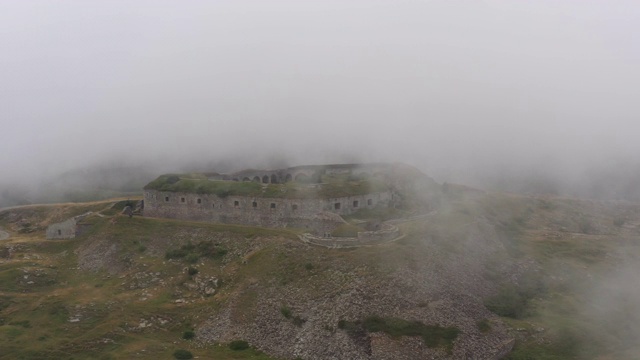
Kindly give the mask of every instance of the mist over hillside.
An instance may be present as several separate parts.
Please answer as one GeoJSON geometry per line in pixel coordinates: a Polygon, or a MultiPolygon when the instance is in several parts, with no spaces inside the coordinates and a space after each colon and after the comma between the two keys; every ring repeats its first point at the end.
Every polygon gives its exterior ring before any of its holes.
{"type": "MultiPolygon", "coordinates": [[[[509,359],[638,359],[640,339],[640,253],[640,42],[640,1],[513,1],[241,0],[186,3],[166,0],[123,1],[0,1],[0,349],[0,359],[39,358],[167,358],[184,346],[198,355],[224,359],[340,358],[338,348],[357,359],[473,358],[479,352],[486,359],[510,351],[509,359]],[[406,210],[401,240],[353,249],[318,249],[302,241],[296,229],[272,229],[121,215],[125,207],[140,200],[143,186],[161,174],[281,168],[303,164],[404,162],[437,181],[404,196],[421,206],[406,210]],[[73,239],[46,240],[47,227],[87,212],[86,232],[73,239]],[[456,325],[440,349],[427,346],[429,325],[456,325]],[[241,354],[226,346],[238,339],[254,346],[241,354]],[[18,204],[74,203],[4,209],[18,204]],[[384,334],[393,322],[405,332],[384,334]]],[[[374,212],[349,221],[393,221],[374,212]]]]}
{"type": "Polygon", "coordinates": [[[638,95],[640,49],[631,35],[639,32],[640,6],[634,1],[576,3],[527,1],[506,4],[495,2],[402,1],[393,2],[363,1],[342,2],[245,1],[181,4],[169,1],[142,1],[130,4],[106,2],[3,2],[0,8],[0,92],[1,123],[0,140],[0,190],[2,205],[63,199],[65,191],[106,188],[127,192],[151,173],[192,169],[261,167],[348,162],[402,162],[415,166],[441,182],[463,183],[483,188],[608,199],[637,199],[638,159],[638,95]],[[118,175],[108,179],[107,169],[118,175]]]}
{"type": "MultiPolygon", "coordinates": [[[[221,159],[187,159],[183,162],[178,161],[157,163],[142,162],[137,165],[130,164],[126,165],[118,164],[112,161],[66,171],[61,174],[38,177],[22,182],[14,182],[8,181],[0,184],[0,207],[42,203],[90,201],[123,196],[139,195],[144,185],[162,173],[217,172],[231,172],[249,168],[260,168],[271,169],[313,163],[291,157],[269,155],[263,158],[249,159],[235,154],[221,159]]],[[[421,170],[441,183],[459,183],[491,191],[511,192],[532,195],[570,197],[606,201],[640,201],[640,164],[629,159],[594,165],[577,171],[561,173],[548,169],[531,167],[527,170],[510,166],[476,169],[462,169],[452,175],[450,171],[438,173],[436,168],[432,172],[424,171],[425,165],[421,170]]],[[[344,156],[330,159],[338,163],[349,163],[365,161],[361,158],[344,156]]],[[[402,162],[403,158],[395,161],[402,162]]]]}

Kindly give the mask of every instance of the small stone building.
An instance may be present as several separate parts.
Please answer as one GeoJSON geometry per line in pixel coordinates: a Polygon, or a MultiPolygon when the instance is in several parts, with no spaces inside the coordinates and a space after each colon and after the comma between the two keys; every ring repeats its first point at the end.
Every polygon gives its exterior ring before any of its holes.
{"type": "Polygon", "coordinates": [[[74,238],[78,235],[81,228],[84,228],[83,224],[78,223],[88,215],[92,213],[90,212],[84,214],[76,216],[62,222],[52,224],[47,228],[46,233],[46,239],[69,239],[74,238]]]}

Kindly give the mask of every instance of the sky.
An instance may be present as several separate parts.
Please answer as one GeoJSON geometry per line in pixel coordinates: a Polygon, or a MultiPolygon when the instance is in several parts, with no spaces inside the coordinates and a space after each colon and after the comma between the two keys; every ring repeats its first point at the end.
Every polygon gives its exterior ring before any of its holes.
{"type": "Polygon", "coordinates": [[[514,169],[580,173],[584,168],[621,159],[638,159],[640,140],[640,1],[430,1],[426,0],[362,1],[153,1],[0,1],[0,178],[20,181],[38,174],[44,176],[101,162],[154,163],[170,168],[194,160],[215,162],[240,156],[245,167],[284,158],[289,165],[352,161],[402,161],[416,166],[441,181],[456,180],[514,169]]]}

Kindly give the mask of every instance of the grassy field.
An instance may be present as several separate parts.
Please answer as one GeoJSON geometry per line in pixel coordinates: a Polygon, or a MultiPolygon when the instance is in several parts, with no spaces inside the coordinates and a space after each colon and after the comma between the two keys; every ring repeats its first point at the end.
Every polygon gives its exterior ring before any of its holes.
{"type": "MultiPolygon", "coordinates": [[[[182,232],[222,233],[231,238],[250,239],[265,237],[292,239],[296,236],[284,231],[228,225],[219,225],[140,218],[91,216],[86,220],[93,224],[90,231],[76,239],[52,241],[43,240],[42,234],[11,232],[12,237],[3,244],[12,248],[11,258],[0,261],[0,359],[77,359],[172,358],[175,350],[184,349],[201,358],[232,359],[273,359],[251,348],[240,351],[230,350],[226,344],[204,345],[196,339],[188,340],[183,339],[184,332],[190,329],[203,308],[209,309],[217,305],[213,298],[200,298],[177,304],[175,300],[190,294],[177,294],[171,289],[191,279],[183,270],[185,265],[183,261],[167,261],[164,256],[164,248],[180,247],[180,242],[167,242],[166,247],[154,248],[155,240],[182,232]],[[97,238],[104,239],[117,248],[117,252],[108,260],[127,265],[115,275],[107,268],[87,272],[78,267],[78,252],[87,242],[97,238]],[[155,274],[156,282],[148,282],[149,274],[155,274]]],[[[49,219],[109,208],[112,202],[78,205],[65,205],[57,209],[47,206],[21,209],[16,213],[37,223],[44,223],[49,219]],[[51,211],[65,214],[52,216],[51,211]]],[[[197,259],[201,275],[219,276],[220,258],[206,256],[197,259]]],[[[6,218],[2,218],[6,229],[11,227],[6,218]]]]}

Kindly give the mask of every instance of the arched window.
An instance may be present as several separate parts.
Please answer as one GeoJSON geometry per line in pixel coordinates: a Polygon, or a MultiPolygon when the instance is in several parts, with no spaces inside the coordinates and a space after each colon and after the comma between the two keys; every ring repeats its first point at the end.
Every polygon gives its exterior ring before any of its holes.
{"type": "Polygon", "coordinates": [[[264,175],[262,178],[262,183],[269,183],[269,177],[268,175],[264,175]]]}
{"type": "Polygon", "coordinates": [[[291,174],[286,174],[285,178],[285,182],[291,182],[293,179],[291,174]]]}
{"type": "Polygon", "coordinates": [[[271,183],[277,184],[278,183],[278,179],[276,175],[274,174],[272,174],[271,177],[271,183]]]}
{"type": "Polygon", "coordinates": [[[255,176],[253,179],[254,182],[260,183],[261,181],[259,176],[255,176]]]}

